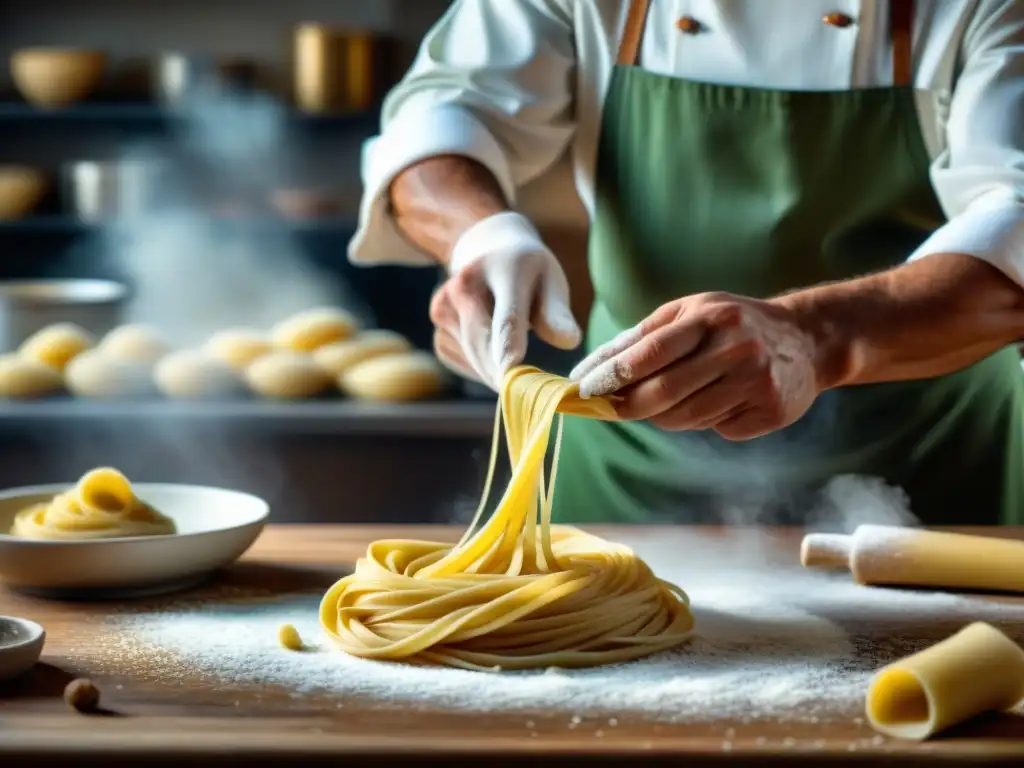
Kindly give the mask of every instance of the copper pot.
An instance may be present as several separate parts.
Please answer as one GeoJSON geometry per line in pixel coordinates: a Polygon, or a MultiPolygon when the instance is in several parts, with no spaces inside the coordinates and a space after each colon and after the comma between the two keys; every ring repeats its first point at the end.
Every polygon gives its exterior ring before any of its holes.
{"type": "Polygon", "coordinates": [[[305,112],[322,113],[365,110],[374,103],[376,86],[374,70],[375,41],[368,32],[335,28],[317,24],[304,24],[297,27],[294,34],[294,88],[296,105],[305,112]]]}

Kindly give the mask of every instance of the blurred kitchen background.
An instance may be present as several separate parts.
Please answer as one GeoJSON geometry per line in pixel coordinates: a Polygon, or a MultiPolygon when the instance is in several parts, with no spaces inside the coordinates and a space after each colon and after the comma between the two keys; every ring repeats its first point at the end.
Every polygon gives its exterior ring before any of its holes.
{"type": "MultiPolygon", "coordinates": [[[[72,359],[59,386],[26,363],[24,340],[55,324],[75,322],[98,343],[119,325],[158,331],[171,349],[199,349],[218,331],[242,326],[262,332],[303,310],[335,306],[358,318],[363,329],[387,329],[422,350],[430,349],[429,297],[440,276],[437,270],[385,267],[355,270],[345,260],[360,198],[359,158],[364,143],[379,127],[379,101],[406,69],[425,30],[448,8],[445,0],[12,0],[0,12],[0,178],[0,388],[0,487],[73,480],[92,466],[113,464],[134,480],[187,482],[237,487],[269,498],[276,522],[447,522],[465,519],[475,506],[486,466],[493,420],[493,395],[455,380],[386,401],[357,396],[340,385],[298,396],[270,396],[252,389],[176,398],[157,388],[129,386],[123,371],[79,365],[79,386],[69,383],[72,359]]],[[[523,207],[533,215],[570,273],[577,316],[584,319],[590,303],[585,267],[586,224],[565,162],[523,192],[523,207]]],[[[574,358],[534,343],[531,362],[564,372],[574,358]]]]}

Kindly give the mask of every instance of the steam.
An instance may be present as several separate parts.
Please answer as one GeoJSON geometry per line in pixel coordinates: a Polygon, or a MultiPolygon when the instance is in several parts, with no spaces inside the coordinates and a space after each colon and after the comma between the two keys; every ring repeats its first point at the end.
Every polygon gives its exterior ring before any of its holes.
{"type": "MultiPolygon", "coordinates": [[[[672,521],[745,527],[787,525],[811,529],[850,532],[863,523],[900,526],[918,524],[903,490],[886,483],[882,478],[848,473],[833,457],[848,453],[856,447],[845,442],[851,433],[871,441],[866,432],[864,411],[855,393],[828,391],[819,396],[805,416],[789,427],[751,441],[729,442],[713,431],[666,433],[664,440],[678,443],[687,458],[678,469],[685,486],[701,488],[692,500],[672,510],[662,510],[672,521]]],[[[881,422],[877,427],[880,432],[887,427],[881,422]]]]}
{"type": "MultiPolygon", "coordinates": [[[[270,98],[255,94],[237,94],[211,85],[201,89],[181,108],[170,144],[130,147],[120,162],[131,209],[100,230],[92,246],[113,271],[126,276],[134,290],[129,320],[158,326],[178,347],[199,344],[217,330],[232,326],[267,327],[297,311],[323,305],[344,306],[367,322],[372,321],[366,306],[351,293],[316,269],[304,255],[300,238],[269,208],[273,190],[288,187],[286,152],[292,142],[284,109],[270,98]]],[[[338,258],[343,258],[344,242],[337,243],[338,258]]]]}
{"type": "Polygon", "coordinates": [[[909,497],[901,488],[890,485],[879,477],[846,474],[833,476],[820,487],[795,489],[762,487],[759,492],[739,491],[731,494],[723,492],[717,497],[721,502],[710,514],[710,519],[701,521],[741,527],[782,525],[804,527],[810,530],[850,533],[861,525],[911,526],[920,523],[911,510],[909,497]]]}
{"type": "MultiPolygon", "coordinates": [[[[453,525],[465,526],[471,523],[481,501],[480,496],[486,483],[486,477],[490,454],[490,443],[485,446],[474,449],[466,463],[466,472],[472,467],[476,470],[475,486],[478,490],[475,496],[460,492],[451,503],[447,514],[442,522],[453,525]]],[[[511,474],[506,446],[499,455],[489,496],[486,500],[485,514],[490,514],[500,501],[511,474]]],[[[500,445],[505,446],[504,440],[500,445]]]]}
{"type": "MultiPolygon", "coordinates": [[[[176,348],[196,347],[216,331],[239,325],[265,329],[297,311],[327,305],[346,308],[368,325],[374,324],[367,307],[334,276],[327,278],[304,254],[302,239],[270,208],[273,191],[289,187],[287,150],[295,143],[284,108],[267,96],[235,93],[208,82],[178,108],[169,141],[142,143],[127,148],[115,164],[121,189],[120,210],[72,258],[88,258],[127,280],[133,292],[126,320],[155,326],[176,348]]],[[[69,445],[71,464],[84,470],[102,461],[115,462],[136,481],[178,479],[251,490],[276,499],[289,483],[273,445],[250,433],[243,442],[217,414],[217,405],[207,418],[182,420],[163,416],[125,426],[108,423],[78,444],[69,445]],[[109,446],[110,456],[97,455],[97,445],[109,446]]],[[[338,259],[344,258],[345,242],[336,243],[338,259]]]]}
{"type": "Polygon", "coordinates": [[[898,526],[915,526],[920,522],[911,511],[909,496],[900,488],[889,485],[879,478],[846,475],[833,478],[821,492],[819,504],[812,510],[807,522],[809,527],[819,530],[834,530],[850,533],[858,526],[868,524],[898,526]]]}
{"type": "MultiPolygon", "coordinates": [[[[759,528],[791,525],[809,530],[851,533],[860,525],[918,526],[906,492],[878,477],[829,471],[836,462],[831,458],[846,426],[860,415],[846,412],[846,402],[831,391],[816,402],[806,416],[791,427],[748,442],[729,442],[712,431],[662,432],[659,438],[669,444],[665,453],[670,456],[676,446],[684,457],[674,464],[661,463],[659,471],[676,474],[681,501],[666,508],[642,509],[653,523],[687,525],[720,525],[735,528],[731,540],[736,558],[762,563],[765,543],[759,528]]],[[[509,458],[503,441],[488,508],[492,510],[500,498],[509,473],[509,458]]],[[[458,499],[447,522],[464,525],[470,521],[479,499],[458,499]]],[[[480,449],[473,454],[473,466],[486,467],[488,449],[480,449]]],[[[606,522],[615,510],[595,510],[593,523],[606,522]]],[[[581,481],[564,468],[558,479],[558,485],[581,481]]],[[[555,489],[555,522],[559,522],[559,488],[555,489]]],[[[483,471],[477,486],[483,487],[483,471]]],[[[549,449],[548,462],[554,457],[549,449]]]]}

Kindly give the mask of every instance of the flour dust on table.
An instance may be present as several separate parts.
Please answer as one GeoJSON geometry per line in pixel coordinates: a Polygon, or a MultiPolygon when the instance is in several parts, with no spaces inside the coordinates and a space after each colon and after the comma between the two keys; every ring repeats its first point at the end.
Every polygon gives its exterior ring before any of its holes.
{"type": "Polygon", "coordinates": [[[119,614],[108,645],[92,663],[108,663],[116,673],[166,683],[186,671],[224,689],[284,689],[296,698],[343,708],[347,702],[461,711],[564,713],[571,728],[575,717],[619,714],[672,722],[769,719],[808,723],[860,714],[869,677],[882,664],[944,637],[970,620],[983,619],[1024,630],[1024,607],[943,594],[873,589],[796,570],[722,569],[739,559],[718,557],[716,568],[704,560],[680,565],[681,558],[645,551],[642,543],[635,546],[660,577],[688,584],[698,628],[694,639],[685,647],[628,664],[580,670],[490,673],[358,659],[337,651],[326,638],[318,637],[318,595],[270,598],[223,593],[194,604],[178,603],[162,610],[119,614]],[[281,648],[277,632],[283,623],[293,624],[307,641],[306,651],[296,652],[281,648]],[[874,637],[863,634],[870,623],[874,637]]]}

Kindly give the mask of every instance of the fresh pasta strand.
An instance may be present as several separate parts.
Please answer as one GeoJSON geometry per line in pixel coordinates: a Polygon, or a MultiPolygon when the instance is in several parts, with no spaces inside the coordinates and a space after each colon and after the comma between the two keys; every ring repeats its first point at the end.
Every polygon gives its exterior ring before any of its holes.
{"type": "Polygon", "coordinates": [[[54,497],[51,501],[32,505],[17,513],[10,534],[22,538],[54,540],[98,539],[174,534],[176,530],[174,522],[136,497],[128,479],[114,468],[97,468],[83,475],[74,488],[54,497]]]}
{"type": "Polygon", "coordinates": [[[687,595],[678,587],[660,579],[629,549],[572,527],[551,525],[551,511],[563,414],[608,420],[617,418],[609,399],[581,399],[575,383],[531,367],[521,366],[509,371],[502,386],[484,492],[473,520],[458,544],[408,540],[385,540],[372,543],[352,574],[330,587],[320,605],[320,622],[344,652],[364,658],[450,666],[476,670],[588,667],[632,660],[680,645],[689,637],[694,624],[687,595]],[[493,481],[503,420],[513,475],[492,516],[480,526],[493,481]],[[556,417],[555,452],[550,476],[545,483],[545,459],[556,417]]]}

